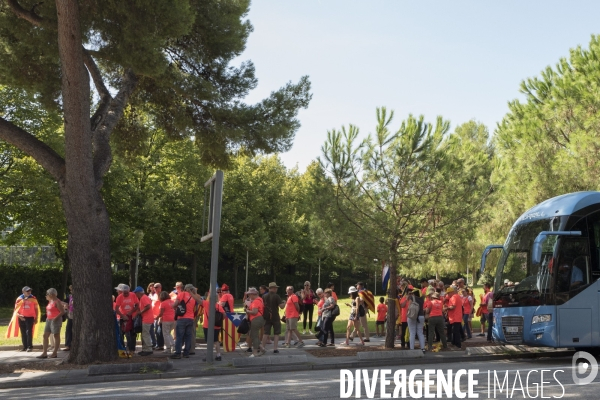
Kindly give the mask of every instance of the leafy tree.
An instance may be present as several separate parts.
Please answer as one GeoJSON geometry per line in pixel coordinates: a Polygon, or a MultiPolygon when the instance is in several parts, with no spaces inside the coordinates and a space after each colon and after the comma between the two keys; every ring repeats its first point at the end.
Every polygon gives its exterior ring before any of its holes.
{"type": "Polygon", "coordinates": [[[68,256],[72,269],[73,286],[79,295],[74,321],[74,343],[70,358],[72,362],[84,364],[97,360],[112,360],[116,355],[112,308],[110,303],[111,281],[108,213],[100,191],[112,160],[110,138],[113,131],[122,138],[148,134],[142,125],[122,123],[122,114],[142,108],[150,114],[149,126],[161,128],[172,138],[195,136],[205,162],[226,165],[229,159],[243,144],[249,151],[263,152],[287,150],[299,125],[296,115],[299,108],[307,106],[310,98],[308,78],[302,78],[298,84],[289,83],[259,104],[246,106],[241,100],[256,84],[253,65],[249,62],[236,69],[228,64],[242,52],[251,29],[250,23],[243,20],[248,10],[248,1],[223,2],[218,0],[158,1],[128,3],[92,0],[81,2],[74,0],[39,2],[31,0],[3,0],[0,4],[0,84],[22,89],[37,96],[47,109],[59,110],[64,120],[64,156],[17,122],[0,116],[0,139],[16,147],[37,161],[57,181],[68,232],[68,256]],[[90,79],[96,92],[91,94],[90,79]]]}
{"type": "MultiPolygon", "coordinates": [[[[382,253],[389,262],[391,283],[396,281],[397,269],[401,263],[409,263],[444,251],[455,242],[452,233],[465,227],[471,215],[481,206],[489,185],[485,167],[488,155],[470,158],[463,157],[458,150],[468,135],[447,135],[449,123],[438,116],[435,126],[424,121],[424,117],[414,118],[411,114],[395,133],[390,130],[393,114],[382,108],[377,110],[377,125],[374,134],[357,144],[359,130],[354,126],[328,132],[328,138],[322,149],[324,159],[323,165],[333,179],[337,204],[341,212],[354,227],[352,231],[356,238],[382,253]]],[[[391,284],[388,293],[388,328],[386,334],[386,347],[393,349],[396,284],[391,284]]]]}

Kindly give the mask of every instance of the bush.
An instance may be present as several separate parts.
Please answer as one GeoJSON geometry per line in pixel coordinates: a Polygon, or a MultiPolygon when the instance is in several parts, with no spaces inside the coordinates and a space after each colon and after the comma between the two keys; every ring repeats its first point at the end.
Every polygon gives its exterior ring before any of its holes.
{"type": "Polygon", "coordinates": [[[0,265],[0,277],[4,290],[0,292],[0,305],[9,306],[14,304],[16,298],[22,294],[22,287],[27,286],[32,287],[32,293],[39,299],[44,299],[45,290],[52,287],[59,289],[62,283],[62,266],[58,264],[51,264],[53,265],[31,266],[0,265]]]}

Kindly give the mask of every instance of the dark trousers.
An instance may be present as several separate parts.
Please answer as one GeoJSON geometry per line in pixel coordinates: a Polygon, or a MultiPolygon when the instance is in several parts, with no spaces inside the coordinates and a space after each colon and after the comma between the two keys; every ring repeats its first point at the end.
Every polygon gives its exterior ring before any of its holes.
{"type": "Polygon", "coordinates": [[[461,337],[462,327],[461,322],[456,322],[451,324],[453,336],[452,334],[452,342],[456,347],[461,348],[461,337]]]}
{"type": "Polygon", "coordinates": [[[66,327],[65,338],[65,346],[70,348],[72,341],[73,320],[70,318],[68,318],[66,327]]]}
{"type": "Polygon", "coordinates": [[[156,320],[154,323],[154,328],[156,339],[156,347],[158,347],[162,349],[164,346],[164,338],[162,328],[162,322],[160,325],[156,320]]]}
{"type": "Polygon", "coordinates": [[[193,328],[194,320],[189,318],[179,318],[176,323],[176,326],[175,330],[176,334],[175,347],[175,353],[173,354],[179,355],[181,354],[183,345],[185,343],[184,355],[186,356],[189,355],[192,342],[193,328]]]}
{"type": "Polygon", "coordinates": [[[331,343],[334,344],[334,340],[333,323],[335,319],[335,317],[327,317],[323,319],[323,320],[321,332],[321,343],[326,344],[329,337],[329,334],[331,334],[331,343]]]}
{"type": "Polygon", "coordinates": [[[23,347],[25,349],[32,348],[33,330],[34,321],[34,317],[24,317],[23,322],[19,317],[18,321],[23,347]]]}
{"type": "Polygon", "coordinates": [[[492,336],[493,320],[493,312],[488,314],[488,329],[487,340],[490,341],[492,340],[492,336]]]}
{"type": "Polygon", "coordinates": [[[401,330],[400,334],[401,338],[401,347],[408,347],[405,339],[406,335],[406,331],[408,330],[408,322],[402,322],[401,325],[401,330]]]}
{"type": "Polygon", "coordinates": [[[303,327],[305,331],[306,329],[307,320],[307,316],[308,314],[309,330],[312,330],[312,322],[313,318],[314,304],[304,304],[303,315],[303,327]]]}
{"type": "Polygon", "coordinates": [[[463,330],[463,334],[466,333],[468,339],[472,338],[472,334],[470,328],[468,318],[469,318],[469,314],[463,314],[463,324],[464,322],[463,330]]]}

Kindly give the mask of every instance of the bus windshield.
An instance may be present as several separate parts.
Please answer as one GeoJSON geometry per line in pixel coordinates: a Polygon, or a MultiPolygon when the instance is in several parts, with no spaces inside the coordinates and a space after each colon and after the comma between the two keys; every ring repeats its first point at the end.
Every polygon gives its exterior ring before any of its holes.
{"type": "Polygon", "coordinates": [[[556,241],[556,236],[549,236],[543,245],[542,260],[541,265],[531,265],[531,251],[534,241],[540,232],[558,230],[561,224],[561,217],[548,218],[528,222],[524,222],[513,227],[507,239],[496,271],[495,288],[496,297],[505,306],[512,306],[535,305],[543,304],[543,297],[550,292],[551,278],[549,264],[552,258],[556,241]]]}

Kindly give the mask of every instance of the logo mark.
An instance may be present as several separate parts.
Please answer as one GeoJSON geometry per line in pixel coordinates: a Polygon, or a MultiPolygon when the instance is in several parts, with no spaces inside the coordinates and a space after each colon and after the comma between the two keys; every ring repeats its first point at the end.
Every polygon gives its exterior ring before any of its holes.
{"type": "Polygon", "coordinates": [[[572,359],[572,378],[575,384],[580,385],[586,385],[594,381],[598,373],[598,364],[594,356],[589,353],[582,351],[580,351],[575,353],[572,359]],[[579,377],[584,374],[588,373],[590,374],[586,377],[579,377]],[[586,362],[577,362],[582,359],[586,362]]]}

